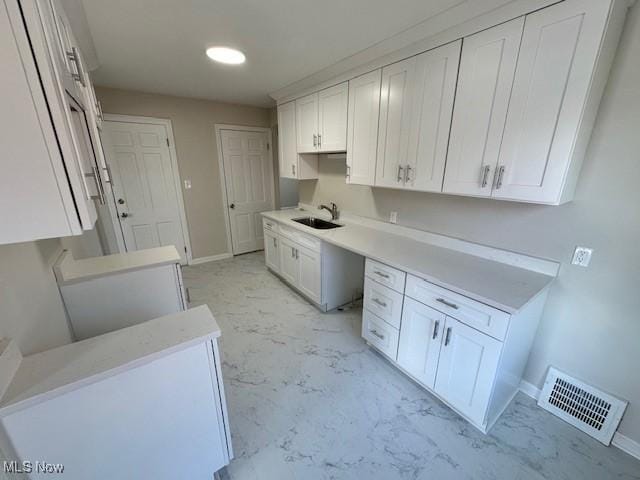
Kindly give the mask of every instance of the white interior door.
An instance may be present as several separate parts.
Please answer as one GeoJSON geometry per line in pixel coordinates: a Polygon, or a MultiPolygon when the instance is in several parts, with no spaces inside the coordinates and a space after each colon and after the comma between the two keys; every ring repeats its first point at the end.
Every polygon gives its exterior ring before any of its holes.
{"type": "Polygon", "coordinates": [[[105,121],[103,129],[106,158],[112,169],[113,179],[113,192],[126,250],[131,251],[169,245],[174,245],[181,256],[182,263],[186,263],[186,249],[179,201],[174,172],[168,145],[168,134],[166,126],[162,124],[105,121]]]}
{"type": "Polygon", "coordinates": [[[232,241],[233,255],[264,249],[264,237],[260,212],[274,209],[274,181],[272,160],[268,146],[268,140],[269,136],[266,132],[223,129],[220,133],[222,148],[225,182],[232,241]]]}

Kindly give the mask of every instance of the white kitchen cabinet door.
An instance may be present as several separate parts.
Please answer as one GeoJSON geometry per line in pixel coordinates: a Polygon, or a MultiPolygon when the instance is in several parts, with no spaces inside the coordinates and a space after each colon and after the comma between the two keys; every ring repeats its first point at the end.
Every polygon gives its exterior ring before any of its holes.
{"type": "Polygon", "coordinates": [[[443,192],[479,196],[490,196],[492,188],[492,176],[495,172],[514,76],[524,21],[521,17],[465,38],[463,43],[451,132],[444,179],[443,192]]]}
{"type": "Polygon", "coordinates": [[[349,98],[347,140],[347,174],[346,181],[350,184],[374,185],[375,179],[376,160],[381,80],[381,70],[376,70],[349,81],[349,98]]]}
{"type": "Polygon", "coordinates": [[[290,284],[297,287],[299,282],[300,275],[300,271],[298,259],[296,257],[296,244],[284,237],[280,236],[279,241],[279,245],[280,275],[290,284]]]}
{"type": "Polygon", "coordinates": [[[405,170],[408,158],[408,152],[409,136],[411,128],[411,111],[414,99],[412,95],[416,58],[413,57],[382,68],[380,111],[375,186],[384,187],[403,187],[405,180],[405,170]]]}
{"type": "Polygon", "coordinates": [[[435,391],[452,406],[478,424],[483,423],[496,375],[502,344],[497,340],[473,329],[450,317],[446,317],[443,343],[441,349],[435,385],[435,391]]]}
{"type": "Polygon", "coordinates": [[[295,100],[296,116],[297,153],[314,153],[318,151],[318,141],[317,137],[318,133],[318,93],[315,93],[295,100]]]}
{"type": "Polygon", "coordinates": [[[346,151],[347,135],[348,86],[347,82],[337,85],[318,92],[318,152],[335,152],[346,151]]]}
{"type": "Polygon", "coordinates": [[[413,103],[413,117],[411,123],[409,138],[408,164],[405,171],[406,181],[404,188],[421,191],[441,192],[442,187],[458,72],[462,42],[459,40],[416,56],[413,103]]]}
{"type": "Polygon", "coordinates": [[[607,22],[609,2],[568,0],[528,15],[526,19],[519,58],[499,160],[499,179],[494,188],[493,197],[547,203],[559,203],[581,124],[594,70],[607,22]]]}
{"type": "Polygon", "coordinates": [[[445,330],[445,315],[431,308],[409,298],[405,297],[404,301],[397,360],[400,366],[428,388],[433,389],[436,377],[442,341],[445,330]]]}
{"type": "Polygon", "coordinates": [[[321,303],[321,287],[322,283],[321,270],[321,253],[295,244],[295,254],[299,270],[297,288],[308,297],[316,303],[321,303]]]}
{"type": "Polygon", "coordinates": [[[265,260],[266,266],[277,273],[280,273],[279,236],[266,229],[264,231],[264,244],[265,260]]]}
{"type": "Polygon", "coordinates": [[[297,165],[296,122],[296,113],[295,102],[293,101],[277,106],[278,126],[279,160],[279,176],[286,178],[297,178],[297,174],[296,169],[297,165]]]}

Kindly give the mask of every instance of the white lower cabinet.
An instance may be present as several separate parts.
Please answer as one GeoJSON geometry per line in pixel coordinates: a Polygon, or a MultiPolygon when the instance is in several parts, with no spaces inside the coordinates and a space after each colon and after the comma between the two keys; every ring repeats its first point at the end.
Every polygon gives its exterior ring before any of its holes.
{"type": "Polygon", "coordinates": [[[435,391],[449,402],[455,408],[477,423],[482,423],[492,391],[502,347],[502,343],[450,317],[446,318],[442,347],[440,351],[435,387],[435,391]]]}
{"type": "Polygon", "coordinates": [[[445,315],[427,306],[406,297],[404,304],[398,354],[398,364],[421,383],[430,388],[434,388],[443,335],[445,328],[445,315]]]}
{"type": "Polygon", "coordinates": [[[304,233],[287,225],[282,225],[271,219],[264,218],[263,223],[265,243],[265,264],[274,273],[307,298],[323,311],[328,311],[362,296],[362,281],[364,269],[363,258],[351,252],[325,243],[313,236],[304,233]]]}
{"type": "Polygon", "coordinates": [[[362,335],[367,342],[387,357],[403,371],[446,403],[484,433],[493,425],[518,391],[524,369],[546,299],[546,290],[516,313],[509,314],[472,299],[450,291],[392,267],[367,258],[365,269],[365,292],[363,308],[362,335]],[[396,306],[402,301],[401,318],[396,306]],[[396,289],[382,285],[380,281],[386,281],[396,289]],[[403,282],[391,282],[392,275],[403,282]]]}

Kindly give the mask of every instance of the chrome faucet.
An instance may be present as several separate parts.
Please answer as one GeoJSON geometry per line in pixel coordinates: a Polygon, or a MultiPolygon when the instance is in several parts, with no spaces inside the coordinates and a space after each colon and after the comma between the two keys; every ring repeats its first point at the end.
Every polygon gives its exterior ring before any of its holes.
{"type": "Polygon", "coordinates": [[[328,206],[323,204],[319,205],[318,208],[319,210],[324,209],[325,209],[331,213],[332,219],[333,220],[338,220],[339,216],[339,212],[336,204],[332,202],[330,202],[331,207],[328,206]]]}

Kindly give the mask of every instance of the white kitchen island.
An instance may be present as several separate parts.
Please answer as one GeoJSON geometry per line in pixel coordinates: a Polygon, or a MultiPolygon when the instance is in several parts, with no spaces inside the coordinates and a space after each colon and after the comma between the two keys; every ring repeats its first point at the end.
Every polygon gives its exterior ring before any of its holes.
{"type": "MultiPolygon", "coordinates": [[[[18,462],[37,461],[64,465],[64,479],[100,479],[109,480],[134,478],[211,480],[215,472],[227,464],[233,457],[217,341],[221,332],[208,307],[202,306],[187,311],[165,316],[116,331],[23,358],[11,342],[3,342],[0,358],[0,404],[1,448],[7,457],[18,462]]],[[[26,478],[48,478],[46,474],[30,473],[26,478]]]]}

